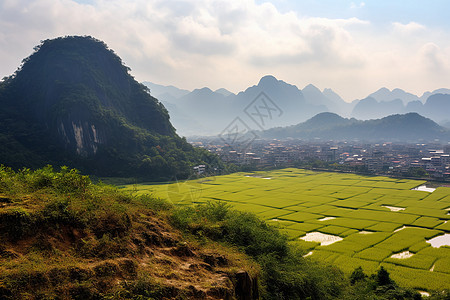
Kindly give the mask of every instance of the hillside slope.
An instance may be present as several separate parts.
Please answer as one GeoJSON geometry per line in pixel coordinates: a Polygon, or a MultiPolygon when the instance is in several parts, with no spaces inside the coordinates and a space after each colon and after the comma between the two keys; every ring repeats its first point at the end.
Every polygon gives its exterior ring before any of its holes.
{"type": "Polygon", "coordinates": [[[436,139],[440,139],[444,141],[450,141],[450,131],[440,126],[431,120],[416,113],[410,113],[402,115],[393,115],[379,119],[363,121],[352,119],[343,118],[333,113],[322,113],[317,115],[305,122],[292,126],[279,128],[275,128],[262,132],[262,136],[268,138],[286,138],[288,137],[306,139],[347,140],[356,140],[377,142],[382,141],[405,142],[428,141],[432,141],[436,139]]]}
{"type": "Polygon", "coordinates": [[[0,163],[16,168],[24,167],[41,167],[49,163],[59,165],[69,165],[80,169],[84,172],[104,176],[143,176],[154,179],[189,176],[193,164],[218,161],[207,153],[193,148],[183,139],[178,136],[170,122],[168,112],[160,102],[149,94],[145,86],[135,81],[119,57],[102,42],[91,37],[81,37],[75,36],[43,41],[31,56],[25,59],[22,65],[13,76],[4,79],[0,84],[0,163]]]}
{"type": "Polygon", "coordinates": [[[249,295],[257,296],[258,290],[256,283],[259,268],[244,255],[230,248],[215,244],[203,245],[187,241],[179,231],[170,225],[165,211],[170,210],[170,204],[146,196],[137,198],[120,192],[116,188],[102,185],[93,185],[88,177],[79,175],[75,170],[64,169],[57,173],[48,167],[35,172],[24,171],[17,173],[0,167],[0,299],[197,299],[230,299],[234,297],[242,299],[249,295]]]}

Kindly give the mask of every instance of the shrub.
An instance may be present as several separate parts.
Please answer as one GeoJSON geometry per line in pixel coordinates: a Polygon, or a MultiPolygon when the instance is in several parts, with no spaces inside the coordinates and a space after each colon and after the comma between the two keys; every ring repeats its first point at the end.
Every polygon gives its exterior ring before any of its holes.
{"type": "Polygon", "coordinates": [[[357,281],[361,281],[365,279],[366,279],[367,275],[363,272],[363,270],[361,266],[360,266],[354,270],[350,276],[350,280],[352,285],[356,283],[357,281]]]}
{"type": "Polygon", "coordinates": [[[113,237],[119,237],[123,236],[130,229],[131,225],[131,219],[123,206],[119,205],[114,205],[108,206],[104,205],[102,209],[94,214],[91,218],[89,224],[91,229],[98,239],[107,234],[113,237]]]}
{"type": "Polygon", "coordinates": [[[69,208],[69,204],[70,204],[69,200],[65,199],[61,200],[59,199],[51,202],[46,205],[40,213],[40,222],[47,226],[62,225],[69,225],[75,227],[82,227],[84,226],[83,222],[77,215],[74,211],[69,208]]]}
{"type": "Polygon", "coordinates": [[[15,208],[2,213],[0,213],[0,232],[6,233],[6,237],[12,240],[18,240],[30,233],[33,228],[34,220],[33,216],[22,208],[15,208]]]}
{"type": "Polygon", "coordinates": [[[382,265],[381,267],[377,273],[376,276],[376,283],[380,286],[392,284],[393,282],[390,278],[389,273],[382,265]]]}

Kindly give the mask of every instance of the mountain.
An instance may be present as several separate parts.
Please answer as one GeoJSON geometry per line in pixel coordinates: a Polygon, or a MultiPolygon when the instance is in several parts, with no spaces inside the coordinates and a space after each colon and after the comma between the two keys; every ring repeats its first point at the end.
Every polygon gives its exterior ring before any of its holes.
{"type": "Polygon", "coordinates": [[[265,129],[277,126],[284,126],[296,124],[309,118],[320,112],[331,110],[327,106],[337,108],[340,104],[335,102],[335,96],[332,101],[326,97],[315,86],[307,87],[308,98],[306,99],[302,91],[295,86],[278,79],[270,75],[261,78],[258,83],[237,94],[233,94],[225,89],[212,90],[207,88],[196,89],[189,93],[177,98],[167,93],[159,95],[162,101],[170,111],[172,120],[179,132],[184,135],[209,135],[216,134],[226,131],[229,125],[238,117],[248,128],[257,129],[265,129]],[[262,96],[266,97],[263,101],[262,96]]]}
{"type": "Polygon", "coordinates": [[[364,120],[379,118],[389,115],[396,114],[402,114],[412,112],[416,112],[437,122],[442,123],[450,120],[448,113],[450,110],[450,94],[445,94],[445,92],[450,90],[444,89],[440,89],[430,93],[424,104],[417,97],[409,96],[411,97],[395,98],[391,100],[393,94],[413,95],[402,91],[403,90],[396,89],[391,92],[387,88],[382,88],[367,98],[357,101],[354,106],[351,115],[353,117],[364,120]],[[437,91],[440,91],[444,93],[434,93],[437,91]],[[405,101],[409,101],[404,105],[405,101]]]}
{"type": "Polygon", "coordinates": [[[433,98],[427,105],[428,98],[437,94],[450,95],[450,89],[438,89],[432,92],[426,92],[420,97],[398,88],[392,90],[381,88],[362,100],[355,100],[350,103],[346,102],[333,90],[326,88],[322,91],[312,84],[307,85],[302,89],[278,79],[270,74],[261,78],[258,83],[237,94],[232,93],[224,88],[213,91],[208,88],[197,89],[191,92],[170,86],[163,86],[145,82],[153,94],[157,96],[168,109],[173,123],[180,134],[187,136],[204,135],[212,135],[222,133],[234,126],[237,117],[242,128],[259,130],[267,128],[293,125],[305,121],[320,112],[333,112],[345,117],[352,117],[363,120],[376,119],[395,114],[403,114],[411,112],[418,113],[442,124],[450,120],[446,115],[447,107],[447,100],[439,101],[439,105],[433,98]],[[266,104],[258,103],[258,97],[262,92],[269,100],[266,104]],[[272,115],[266,112],[277,112],[272,115]]]}
{"type": "Polygon", "coordinates": [[[330,100],[335,103],[347,103],[335,92],[331,89],[329,88],[325,88],[322,92],[322,94],[330,100]]]}
{"type": "Polygon", "coordinates": [[[345,115],[349,114],[351,110],[351,105],[343,100],[342,98],[330,89],[325,90],[322,93],[318,88],[311,84],[310,84],[301,90],[307,102],[316,105],[321,105],[326,106],[329,111],[345,115]]]}
{"type": "Polygon", "coordinates": [[[441,89],[437,89],[432,92],[427,91],[420,97],[420,101],[423,103],[425,103],[428,98],[432,95],[437,94],[450,94],[450,89],[444,88],[439,88],[441,89]]]}
{"type": "Polygon", "coordinates": [[[174,98],[178,98],[183,96],[189,93],[191,91],[183,89],[180,89],[171,85],[170,86],[166,86],[157,84],[150,82],[144,82],[142,83],[150,89],[150,94],[155,97],[159,99],[162,98],[159,96],[163,95],[167,95],[170,96],[174,98]]]}
{"type": "Polygon", "coordinates": [[[431,118],[440,122],[446,122],[450,121],[450,94],[433,94],[428,98],[423,107],[423,114],[431,118]]]}
{"type": "Polygon", "coordinates": [[[368,97],[371,97],[375,99],[379,102],[388,102],[394,100],[400,99],[405,104],[410,103],[408,102],[419,100],[419,97],[413,94],[404,91],[404,90],[396,88],[391,91],[388,89],[384,87],[369,95],[368,97]]]}
{"type": "Polygon", "coordinates": [[[423,111],[423,104],[420,100],[416,100],[414,101],[408,102],[406,106],[406,111],[411,112],[415,112],[419,113],[423,111]]]}
{"type": "Polygon", "coordinates": [[[223,95],[226,96],[234,95],[235,94],[231,92],[224,88],[222,88],[215,90],[215,93],[218,93],[223,95]]]}
{"type": "Polygon", "coordinates": [[[393,100],[389,101],[378,102],[374,97],[368,97],[359,101],[354,107],[351,116],[356,118],[365,120],[370,119],[381,118],[388,115],[402,113],[404,112],[404,106],[402,100],[398,99],[393,100]]]}
{"type": "Polygon", "coordinates": [[[142,176],[151,179],[166,179],[174,176],[183,177],[189,176],[193,164],[202,163],[206,160],[217,161],[207,153],[193,147],[177,135],[170,121],[168,112],[160,102],[149,94],[148,88],[135,81],[119,57],[102,42],[91,37],[72,36],[43,41],[31,56],[25,59],[15,74],[3,80],[0,84],[0,163],[16,168],[27,167],[39,167],[47,164],[68,165],[89,173],[104,176],[142,176]]]}
{"type": "Polygon", "coordinates": [[[303,123],[288,127],[280,128],[275,128],[262,132],[261,136],[267,138],[298,138],[307,140],[312,139],[335,140],[357,140],[371,142],[379,142],[383,141],[402,142],[433,141],[437,139],[445,141],[450,141],[450,130],[443,128],[431,120],[416,113],[410,113],[402,115],[393,115],[379,119],[364,121],[353,119],[343,118],[336,114],[332,113],[321,113],[303,123]]]}

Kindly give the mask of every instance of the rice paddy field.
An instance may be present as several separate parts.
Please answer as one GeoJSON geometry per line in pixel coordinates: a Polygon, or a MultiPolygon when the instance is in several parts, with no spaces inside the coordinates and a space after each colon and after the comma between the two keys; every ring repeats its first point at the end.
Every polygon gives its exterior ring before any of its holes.
{"type": "Polygon", "coordinates": [[[380,266],[384,266],[390,273],[392,278],[401,285],[422,290],[432,290],[450,288],[450,192],[450,188],[440,187],[432,192],[412,190],[426,182],[422,181],[363,176],[352,174],[317,172],[291,168],[266,172],[242,173],[164,184],[144,184],[124,186],[124,189],[140,194],[147,193],[157,197],[166,199],[177,205],[189,205],[210,201],[225,201],[238,210],[252,212],[284,232],[292,241],[305,250],[305,256],[338,266],[346,273],[350,273],[357,267],[361,266],[367,274],[374,273],[380,266]]]}

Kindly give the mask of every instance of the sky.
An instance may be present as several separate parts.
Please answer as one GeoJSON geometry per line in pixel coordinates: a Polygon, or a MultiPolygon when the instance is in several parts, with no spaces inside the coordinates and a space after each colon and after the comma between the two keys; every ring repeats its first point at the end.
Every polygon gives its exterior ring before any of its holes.
{"type": "Polygon", "coordinates": [[[258,83],[261,77],[269,74],[300,88],[312,83],[320,89],[331,88],[347,101],[363,98],[382,87],[402,89],[420,96],[426,91],[450,87],[450,0],[372,0],[358,1],[336,0],[195,0],[189,1],[173,0],[0,0],[0,78],[11,75],[40,41],[66,35],[89,35],[103,41],[120,56],[138,81],[147,81],[191,90],[207,86],[212,89],[225,88],[236,93],[258,83]]]}

